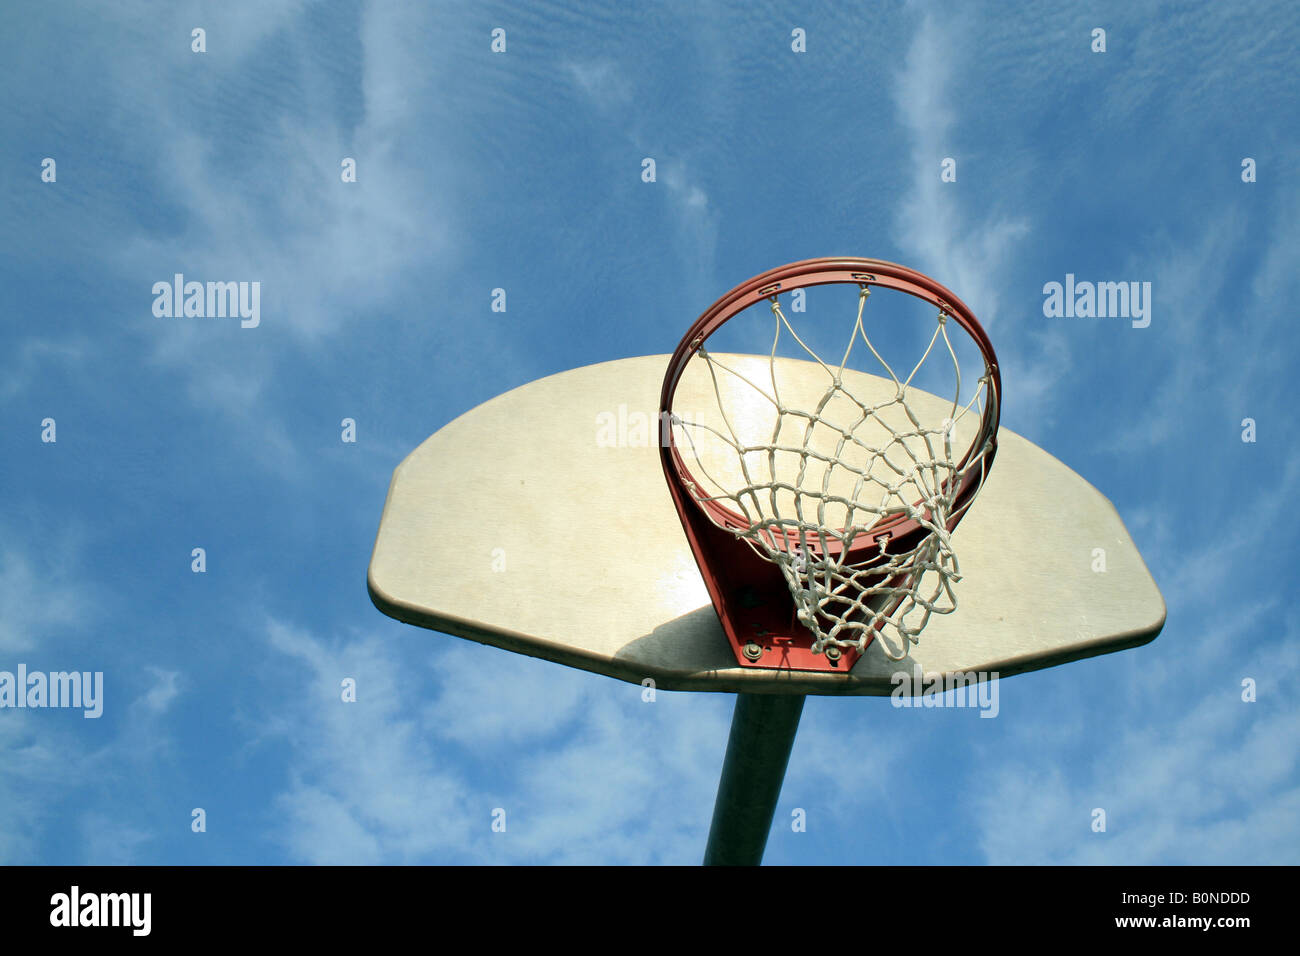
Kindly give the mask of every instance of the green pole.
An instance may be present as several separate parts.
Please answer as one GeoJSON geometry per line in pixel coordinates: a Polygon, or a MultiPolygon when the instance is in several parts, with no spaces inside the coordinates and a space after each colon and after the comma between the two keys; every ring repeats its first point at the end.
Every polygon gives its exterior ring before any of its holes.
{"type": "Polygon", "coordinates": [[[760,865],[805,700],[802,695],[740,693],[737,697],[704,860],[705,865],[760,865]]]}

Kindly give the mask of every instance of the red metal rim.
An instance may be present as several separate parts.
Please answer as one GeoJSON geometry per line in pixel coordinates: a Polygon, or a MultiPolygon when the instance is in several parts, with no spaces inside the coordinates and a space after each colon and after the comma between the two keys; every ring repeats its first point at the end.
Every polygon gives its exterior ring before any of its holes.
{"type": "MultiPolygon", "coordinates": [[[[993,460],[999,421],[1001,388],[1000,373],[992,343],[971,310],[946,287],[927,276],[910,268],[881,260],[847,257],[811,259],[788,264],[757,275],[723,295],[693,323],[672,354],[661,390],[660,413],[671,413],[676,387],[688,363],[710,335],[738,313],[764,299],[809,286],[838,283],[888,287],[925,300],[955,320],[975,342],[987,364],[990,381],[979,430],[957,468],[963,472],[972,457],[987,446],[983,467],[968,470],[957,487],[949,530],[956,526],[993,460]]],[[[849,549],[848,561],[858,562],[880,549],[880,539],[887,536],[886,551],[906,551],[925,531],[916,520],[900,516],[873,526],[863,540],[849,549]]],[[[661,443],[661,458],[669,482],[695,482],[681,455],[670,428],[666,442],[661,443]]],[[[745,517],[714,501],[701,502],[688,496],[723,527],[746,528],[751,524],[745,517]]],[[[798,541],[797,533],[786,533],[789,540],[798,541]]]]}

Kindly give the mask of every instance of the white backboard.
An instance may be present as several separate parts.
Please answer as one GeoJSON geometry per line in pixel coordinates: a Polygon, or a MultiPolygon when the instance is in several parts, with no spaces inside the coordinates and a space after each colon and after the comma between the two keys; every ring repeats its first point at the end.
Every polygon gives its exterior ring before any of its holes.
{"type": "MultiPolygon", "coordinates": [[[[667,490],[659,458],[658,398],[668,356],[646,356],[583,367],[535,381],[477,407],[436,432],[407,457],[394,472],[369,569],[368,584],[373,603],[386,614],[412,624],[636,683],[651,678],[659,689],[759,693],[886,695],[895,690],[894,672],[1016,674],[1147,643],[1159,633],[1165,618],[1164,601],[1112,504],[1083,478],[1034,444],[1002,428],[997,456],[983,489],[953,537],[962,572],[955,613],[933,617],[907,661],[894,662],[873,644],[848,674],[740,668],[718,622],[667,490]],[[1105,571],[1097,571],[1097,549],[1104,550],[1105,571]]],[[[684,416],[718,407],[710,384],[698,376],[682,379],[673,409],[684,416]]],[[[853,384],[857,395],[893,385],[861,374],[853,384]]],[[[784,375],[816,374],[815,366],[782,359],[784,375]]],[[[762,371],[767,357],[727,357],[762,371]]]]}

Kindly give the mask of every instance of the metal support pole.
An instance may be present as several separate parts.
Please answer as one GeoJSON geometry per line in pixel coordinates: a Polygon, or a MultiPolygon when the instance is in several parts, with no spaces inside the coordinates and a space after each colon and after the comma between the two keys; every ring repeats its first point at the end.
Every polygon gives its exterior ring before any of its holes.
{"type": "Polygon", "coordinates": [[[757,865],[761,862],[805,700],[803,695],[742,694],[737,697],[704,860],[705,865],[757,865]]]}

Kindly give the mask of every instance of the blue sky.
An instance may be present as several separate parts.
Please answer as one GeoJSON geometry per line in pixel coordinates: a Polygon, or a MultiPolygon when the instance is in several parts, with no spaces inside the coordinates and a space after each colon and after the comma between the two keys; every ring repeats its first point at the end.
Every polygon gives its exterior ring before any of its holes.
{"type": "Polygon", "coordinates": [[[894,710],[883,700],[809,698],[766,856],[769,863],[1296,863],[1300,858],[1299,669],[1294,498],[1300,490],[1295,417],[1282,407],[1300,359],[1291,320],[1300,295],[1296,51],[1300,38],[1295,4],[1089,4],[604,4],[190,3],[25,5],[3,33],[0,387],[0,669],[104,671],[105,713],[0,709],[0,863],[697,863],[702,853],[732,704],[727,696],[662,693],[647,707],[634,686],[422,631],[382,618],[365,595],[365,571],[392,468],[429,433],[493,395],[570,366],[671,350],[690,321],[722,291],[775,265],[821,255],[860,255],[907,263],[955,289],[981,318],[998,348],[1005,390],[1003,422],[1077,469],[1116,504],[1169,604],[1165,632],[1148,647],[1003,681],[998,719],[963,710],[894,710]],[[260,324],[154,316],[152,285],[174,275],[261,282],[260,324]],[[1044,317],[1043,285],[1065,277],[1152,282],[1152,323],[1044,317]],[[364,689],[355,705],[337,701],[342,676],[364,689]],[[357,159],[357,182],[340,182],[342,158],[357,159]],[[790,831],[791,809],[807,810],[808,832],[790,831]],[[957,182],[939,181],[944,157],[957,159],[957,182]],[[496,287],[508,289],[508,313],[490,311],[496,287]],[[341,419],[356,420],[358,441],[340,442],[341,419]],[[494,807],[508,809],[507,832],[491,832],[494,807]],[[656,158],[657,182],[640,179],[645,156],[656,158]],[[206,573],[190,570],[194,547],[206,549],[206,573]],[[506,52],[490,51],[492,29],[506,30],[506,52]],[[1106,833],[1090,829],[1095,807],[1107,809],[1106,833]]]}

